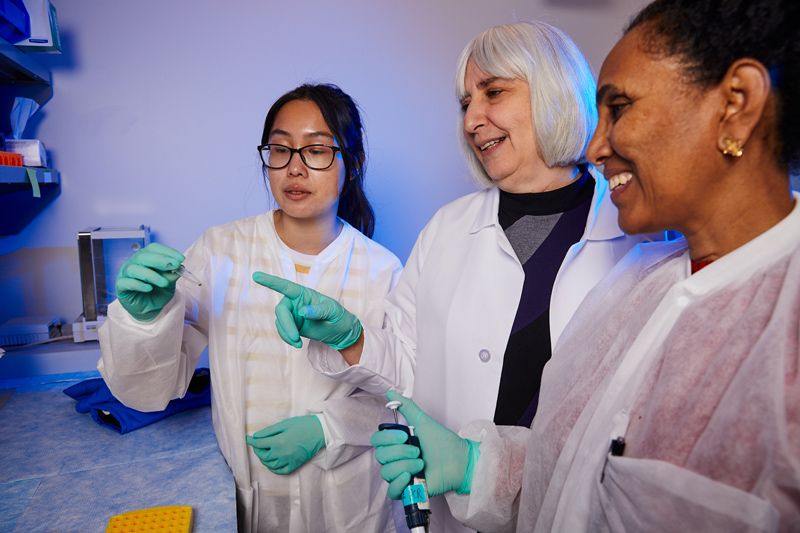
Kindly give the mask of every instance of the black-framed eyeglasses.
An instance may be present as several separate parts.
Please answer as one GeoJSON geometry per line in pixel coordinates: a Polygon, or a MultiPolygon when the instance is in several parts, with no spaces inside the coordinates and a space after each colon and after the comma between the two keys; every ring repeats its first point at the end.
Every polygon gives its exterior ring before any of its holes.
{"type": "Polygon", "coordinates": [[[298,153],[304,164],[309,168],[315,170],[324,170],[329,168],[333,164],[337,152],[342,152],[339,147],[321,144],[309,145],[296,149],[280,144],[265,144],[257,147],[264,165],[271,169],[275,170],[285,168],[289,163],[294,153],[298,153]]]}

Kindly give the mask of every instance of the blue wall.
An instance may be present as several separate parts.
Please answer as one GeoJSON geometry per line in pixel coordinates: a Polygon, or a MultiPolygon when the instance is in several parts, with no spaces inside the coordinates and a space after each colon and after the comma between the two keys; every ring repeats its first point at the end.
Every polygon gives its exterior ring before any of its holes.
{"type": "Polygon", "coordinates": [[[368,189],[378,216],[376,239],[405,260],[419,231],[439,206],[475,189],[458,152],[455,129],[458,106],[453,94],[454,64],[461,49],[476,34],[491,25],[529,18],[542,18],[570,32],[597,69],[628,18],[643,2],[638,0],[408,0],[394,2],[367,0],[282,2],[246,0],[225,3],[207,0],[141,0],[131,1],[55,0],[64,50],[62,55],[41,54],[36,58],[52,72],[53,97],[32,119],[25,136],[43,140],[62,179],[62,194],[18,235],[0,239],[0,322],[16,316],[56,314],[69,323],[82,313],[76,232],[90,226],[151,226],[154,240],[184,250],[209,226],[256,214],[269,208],[256,151],[266,111],[279,95],[307,80],[335,82],[357,99],[365,113],[369,148],[368,189]]]}

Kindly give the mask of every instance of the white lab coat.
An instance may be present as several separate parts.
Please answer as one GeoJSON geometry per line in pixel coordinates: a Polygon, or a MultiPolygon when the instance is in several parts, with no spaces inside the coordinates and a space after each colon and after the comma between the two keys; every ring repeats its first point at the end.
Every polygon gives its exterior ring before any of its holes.
{"type": "Polygon", "coordinates": [[[531,429],[495,427],[487,422],[472,422],[461,435],[482,442],[470,496],[446,496],[457,517],[482,531],[560,532],[606,531],[798,531],[800,521],[800,211],[796,204],[793,212],[776,226],[691,276],[686,241],[643,245],[633,250],[585,300],[568,327],[544,373],[538,411],[531,429]],[[611,440],[621,436],[627,442],[622,456],[609,454],[611,440]]]}
{"type": "MultiPolygon", "coordinates": [[[[458,428],[477,418],[492,419],[495,411],[505,350],[516,313],[524,280],[523,268],[498,222],[499,189],[492,187],[461,198],[440,209],[420,234],[399,282],[389,295],[387,307],[388,328],[364,327],[364,352],[359,364],[348,368],[339,354],[319,343],[314,343],[308,354],[315,369],[337,379],[344,380],[376,393],[392,389],[411,396],[423,410],[448,427],[458,428]]],[[[586,228],[581,240],[570,248],[556,278],[551,297],[550,314],[551,342],[555,344],[568,321],[586,294],[635,244],[652,238],[648,236],[627,236],[618,228],[616,207],[610,202],[606,179],[591,169],[596,184],[586,228]]],[[[440,532],[465,531],[451,516],[443,498],[434,498],[432,506],[433,530],[440,532]]]]}
{"type": "MultiPolygon", "coordinates": [[[[115,396],[131,407],[146,411],[163,409],[170,399],[183,396],[202,351],[208,345],[212,387],[212,417],[220,448],[235,477],[241,526],[245,532],[268,531],[295,532],[394,531],[385,482],[381,478],[368,440],[380,421],[387,421],[385,399],[367,395],[353,386],[323,376],[311,370],[304,348],[298,350],[284,343],[276,332],[274,309],[282,296],[252,281],[252,273],[259,270],[296,281],[294,262],[275,231],[272,211],[209,229],[187,250],[185,265],[203,281],[202,288],[179,279],[175,297],[153,322],[136,322],[116,301],[110,305],[108,319],[100,331],[102,358],[97,366],[115,396]],[[245,436],[289,417],[317,413],[321,420],[327,445],[312,460],[287,476],[269,473],[245,442],[245,436]]],[[[384,298],[401,274],[401,264],[395,256],[345,223],[340,235],[315,258],[305,284],[342,302],[366,324],[381,327],[384,317],[384,298]]]]}

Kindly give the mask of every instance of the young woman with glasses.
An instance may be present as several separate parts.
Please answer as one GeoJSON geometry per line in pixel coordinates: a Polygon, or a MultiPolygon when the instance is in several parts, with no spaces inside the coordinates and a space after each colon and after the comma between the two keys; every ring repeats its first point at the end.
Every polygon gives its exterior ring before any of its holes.
{"type": "Polygon", "coordinates": [[[202,351],[208,346],[212,383],[212,410],[219,446],[233,472],[236,483],[240,531],[394,531],[390,505],[369,446],[369,436],[386,415],[385,400],[369,396],[354,387],[313,372],[306,355],[307,345],[291,346],[283,342],[276,327],[275,309],[283,295],[263,289],[252,280],[253,273],[269,273],[309,286],[344,303],[369,325],[382,326],[384,297],[400,276],[401,264],[391,252],[369,239],[374,227],[374,215],[362,189],[366,159],[360,115],[355,102],[335,85],[302,85],[276,100],[266,117],[260,152],[266,180],[278,209],[209,229],[184,253],[153,243],[136,254],[122,267],[116,285],[118,300],[109,306],[108,319],[101,332],[102,359],[98,367],[112,391],[125,404],[144,411],[162,410],[170,399],[183,396],[202,351]],[[200,279],[201,285],[180,281],[174,270],[182,263],[200,279]]]}

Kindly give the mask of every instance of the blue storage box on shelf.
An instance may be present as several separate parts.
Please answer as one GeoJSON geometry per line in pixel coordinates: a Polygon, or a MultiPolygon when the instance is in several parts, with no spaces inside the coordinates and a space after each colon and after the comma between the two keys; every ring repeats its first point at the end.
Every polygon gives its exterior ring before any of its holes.
{"type": "Polygon", "coordinates": [[[0,0],[0,37],[13,44],[30,37],[30,18],[27,10],[22,0],[0,0]]]}

